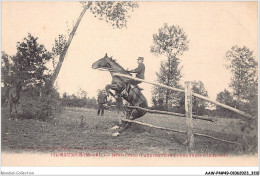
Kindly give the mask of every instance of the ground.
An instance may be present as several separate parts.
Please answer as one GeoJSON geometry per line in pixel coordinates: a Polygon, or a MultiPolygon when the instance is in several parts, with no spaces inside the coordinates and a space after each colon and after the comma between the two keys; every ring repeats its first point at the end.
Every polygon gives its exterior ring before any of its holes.
{"type": "MultiPolygon", "coordinates": [[[[60,113],[56,115],[54,120],[48,121],[40,121],[33,119],[27,119],[9,120],[6,115],[6,110],[2,108],[2,151],[11,152],[38,152],[49,153],[55,151],[81,151],[111,153],[118,153],[135,154],[139,153],[164,154],[182,154],[188,151],[187,147],[184,143],[186,139],[186,135],[134,124],[119,136],[115,137],[110,135],[114,132],[109,129],[117,124],[119,116],[116,111],[112,111],[106,110],[104,116],[96,116],[97,112],[95,109],[75,108],[64,108],[60,113]]],[[[194,120],[194,132],[201,133],[232,141],[240,141],[240,131],[237,119],[230,119],[218,118],[215,123],[199,120],[194,120]]],[[[220,154],[237,155],[242,154],[242,147],[237,145],[213,140],[205,137],[195,136],[195,145],[192,152],[198,154],[203,153],[220,154]]],[[[185,118],[180,117],[152,114],[148,114],[137,120],[158,126],[176,129],[186,131],[185,118]]]]}

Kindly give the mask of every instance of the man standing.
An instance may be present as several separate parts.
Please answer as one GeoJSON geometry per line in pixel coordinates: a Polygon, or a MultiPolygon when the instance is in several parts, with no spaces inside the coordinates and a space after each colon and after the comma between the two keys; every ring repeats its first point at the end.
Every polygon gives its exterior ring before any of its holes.
{"type": "Polygon", "coordinates": [[[101,116],[105,115],[104,114],[104,107],[105,109],[104,104],[108,103],[107,102],[107,97],[106,92],[107,91],[103,90],[99,92],[98,99],[97,98],[98,104],[98,111],[97,115],[99,115],[101,112],[101,116]]]}

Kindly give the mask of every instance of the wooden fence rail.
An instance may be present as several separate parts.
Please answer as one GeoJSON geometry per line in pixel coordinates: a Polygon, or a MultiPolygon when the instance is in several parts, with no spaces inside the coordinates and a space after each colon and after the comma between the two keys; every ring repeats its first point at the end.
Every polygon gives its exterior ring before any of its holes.
{"type": "Polygon", "coordinates": [[[123,74],[117,73],[112,74],[115,76],[123,77],[131,79],[138,81],[144,82],[150,84],[162,87],[168,89],[180,92],[183,92],[184,94],[184,90],[172,87],[167,86],[162,84],[152,82],[137,78],[135,78],[131,76],[123,74]]]}
{"type": "MultiPolygon", "coordinates": [[[[160,127],[153,125],[138,121],[134,120],[122,119],[122,121],[133,123],[139,124],[140,125],[147,126],[149,127],[158,129],[171,131],[183,134],[187,134],[187,132],[185,131],[173,129],[164,127],[160,127]]],[[[243,145],[241,143],[227,140],[222,139],[208,135],[203,134],[194,132],[193,134],[196,136],[199,136],[208,138],[223,142],[239,145],[243,145]]]]}
{"type": "MultiPolygon", "coordinates": [[[[143,82],[161,87],[171,90],[172,90],[185,93],[185,109],[186,115],[185,113],[186,119],[187,131],[185,132],[162,127],[158,127],[153,125],[147,124],[141,122],[128,120],[127,119],[123,119],[121,120],[131,122],[160,129],[174,131],[174,132],[185,133],[187,134],[187,141],[189,145],[189,149],[192,149],[194,145],[194,135],[201,136],[205,137],[224,142],[241,145],[240,143],[226,140],[215,137],[208,135],[193,132],[193,123],[192,118],[194,118],[194,115],[192,115],[192,96],[198,97],[199,98],[210,102],[214,104],[222,107],[239,114],[249,118],[252,118],[252,116],[244,112],[227,105],[208,99],[208,98],[198,94],[194,93],[192,93],[192,89],[191,82],[185,82],[185,90],[183,90],[176,88],[152,82],[137,78],[133,78],[133,77],[128,75],[116,73],[112,75],[127,78],[134,80],[143,82]]],[[[176,115],[179,113],[174,113],[172,113],[168,112],[163,114],[169,114],[176,115]]],[[[148,110],[151,112],[155,112],[156,111],[148,110]]],[[[132,108],[136,108],[138,107],[134,107],[132,108]]],[[[137,108],[141,109],[140,107],[137,108]]],[[[200,119],[202,120],[201,116],[200,119]]],[[[146,110],[148,109],[143,109],[146,110]]]]}
{"type": "MultiPolygon", "coordinates": [[[[149,113],[163,114],[168,115],[172,115],[181,117],[185,117],[185,114],[171,112],[165,111],[153,110],[140,107],[136,106],[123,106],[131,109],[138,109],[143,110],[149,113]]],[[[216,122],[215,121],[214,119],[201,116],[196,115],[192,115],[192,118],[195,119],[203,120],[212,122],[216,122]]]]}
{"type": "Polygon", "coordinates": [[[218,102],[213,100],[208,99],[208,98],[203,96],[196,93],[192,93],[192,95],[199,98],[210,102],[224,108],[239,114],[246,117],[251,118],[252,118],[252,116],[244,112],[239,110],[232,107],[218,102]]]}
{"type": "MultiPolygon", "coordinates": [[[[196,93],[192,93],[192,95],[202,99],[210,102],[214,104],[222,107],[239,114],[244,116],[247,117],[252,118],[252,116],[244,112],[227,105],[220,103],[203,96],[196,93]]],[[[168,89],[180,92],[184,92],[186,91],[177,88],[171,87],[164,85],[152,82],[137,78],[135,78],[131,76],[123,74],[115,73],[114,72],[114,76],[118,76],[127,78],[132,79],[138,81],[144,82],[150,84],[162,87],[168,89]]]]}
{"type": "MultiPolygon", "coordinates": [[[[132,106],[124,105],[124,107],[132,109],[139,109],[147,112],[150,113],[162,114],[167,115],[172,115],[180,117],[186,117],[186,115],[185,114],[170,112],[166,111],[154,110],[149,109],[140,107],[138,106],[132,106]]],[[[211,122],[215,122],[216,120],[209,117],[206,117],[195,115],[193,113],[192,118],[195,119],[202,120],[211,122]]],[[[111,105],[106,107],[109,107],[107,108],[112,107],[117,107],[117,105],[111,105]]]]}

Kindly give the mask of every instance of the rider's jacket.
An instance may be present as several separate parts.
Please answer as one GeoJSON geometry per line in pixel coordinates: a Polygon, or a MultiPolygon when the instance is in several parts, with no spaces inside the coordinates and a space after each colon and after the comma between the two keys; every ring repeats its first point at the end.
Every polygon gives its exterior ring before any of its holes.
{"type": "Polygon", "coordinates": [[[138,67],[136,69],[130,70],[132,71],[130,72],[137,73],[136,76],[136,78],[144,79],[145,65],[143,63],[139,63],[138,67]]]}

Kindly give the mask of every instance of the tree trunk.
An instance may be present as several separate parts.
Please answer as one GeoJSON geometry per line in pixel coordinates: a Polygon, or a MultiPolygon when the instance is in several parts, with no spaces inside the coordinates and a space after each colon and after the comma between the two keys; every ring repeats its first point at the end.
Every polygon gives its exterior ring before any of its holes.
{"type": "Polygon", "coordinates": [[[73,28],[72,32],[70,33],[68,41],[61,55],[60,55],[58,63],[50,80],[50,86],[52,86],[53,88],[54,83],[56,80],[60,71],[62,65],[65,57],[67,53],[67,51],[70,45],[72,40],[79,25],[82,18],[87,10],[90,6],[92,2],[88,2],[88,5],[85,7],[83,9],[80,15],[77,20],[77,21],[74,27],[73,28]]]}
{"type": "Polygon", "coordinates": [[[165,110],[169,110],[169,104],[168,99],[169,101],[169,90],[167,88],[166,93],[166,105],[167,109],[165,110]]]}
{"type": "MultiPolygon", "coordinates": [[[[168,55],[168,63],[169,67],[168,67],[167,82],[167,86],[170,86],[170,82],[171,68],[171,57],[172,56],[168,55]]],[[[167,111],[169,108],[169,99],[170,91],[168,88],[166,91],[166,101],[167,111]]]]}

